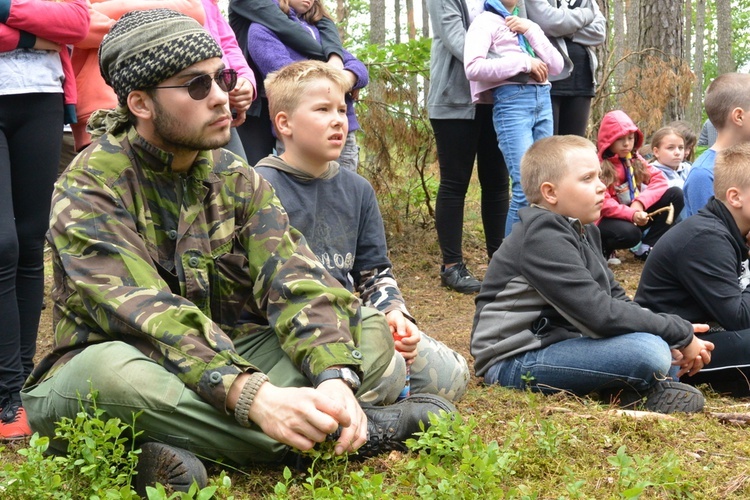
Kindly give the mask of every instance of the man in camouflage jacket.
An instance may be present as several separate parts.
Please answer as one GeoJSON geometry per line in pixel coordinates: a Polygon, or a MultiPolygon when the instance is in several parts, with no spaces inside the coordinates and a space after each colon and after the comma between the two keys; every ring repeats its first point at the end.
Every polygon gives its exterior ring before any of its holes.
{"type": "MultiPolygon", "coordinates": [[[[231,70],[224,70],[219,47],[191,19],[164,9],[124,15],[103,41],[100,51],[102,74],[119,96],[121,108],[98,116],[107,132],[77,157],[55,185],[49,241],[53,253],[55,346],[30,377],[23,394],[33,430],[52,437],[59,417],[75,417],[81,400],[90,404],[95,390],[97,407],[127,422],[140,410],[136,423],[142,441],[167,443],[213,459],[243,463],[280,460],[292,446],[305,451],[335,432],[336,453],[353,452],[365,443],[381,410],[358,403],[391,404],[404,386],[404,372],[394,369],[395,348],[382,315],[361,311],[359,301],[326,272],[289,221],[269,184],[231,153],[218,148],[227,142],[231,120],[226,95],[233,85],[231,70]],[[251,312],[252,321],[237,324],[242,310],[251,312]],[[339,374],[322,380],[323,372],[339,374]]],[[[454,409],[437,398],[424,397],[389,413],[402,428],[401,442],[426,419],[426,410],[454,409]]]]}

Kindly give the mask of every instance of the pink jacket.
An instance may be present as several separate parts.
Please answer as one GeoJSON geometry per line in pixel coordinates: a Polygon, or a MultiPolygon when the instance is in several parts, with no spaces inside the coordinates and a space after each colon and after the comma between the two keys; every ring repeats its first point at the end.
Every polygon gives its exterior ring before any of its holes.
{"type": "Polygon", "coordinates": [[[657,168],[648,164],[637,152],[643,144],[644,138],[643,134],[628,115],[622,111],[616,110],[606,114],[602,120],[597,137],[597,148],[600,161],[606,158],[614,165],[617,175],[617,182],[607,187],[601,213],[601,218],[617,218],[632,221],[635,211],[631,206],[619,203],[615,190],[615,186],[626,182],[626,175],[625,168],[618,156],[609,156],[607,152],[613,143],[619,138],[631,133],[635,136],[633,161],[639,161],[646,165],[650,176],[649,182],[645,185],[639,186],[639,195],[632,201],[640,201],[646,210],[661,198],[668,188],[668,181],[662,172],[657,168]]]}
{"type": "MultiPolygon", "coordinates": [[[[508,29],[503,18],[499,15],[485,11],[476,17],[468,29],[464,46],[464,68],[470,84],[473,103],[493,103],[491,90],[501,85],[515,83],[507,80],[520,73],[528,73],[531,68],[531,57],[523,51],[519,45],[517,35],[508,29]]],[[[559,74],[563,70],[564,61],[562,55],[549,41],[540,27],[534,23],[524,35],[539,58],[548,65],[548,73],[552,76],[559,74]]],[[[547,82],[540,82],[530,79],[528,84],[550,84],[547,82]]]]}
{"type": "Polygon", "coordinates": [[[243,77],[250,81],[254,89],[254,95],[257,95],[256,90],[256,82],[254,74],[243,55],[233,31],[226,20],[221,13],[216,3],[212,0],[202,0],[202,2],[206,17],[204,25],[205,29],[209,32],[219,45],[224,53],[223,61],[226,67],[236,70],[239,77],[243,77]]]}
{"type": "Polygon", "coordinates": [[[72,126],[76,150],[80,150],[91,142],[90,136],[86,133],[85,128],[90,115],[98,109],[111,109],[117,107],[117,99],[113,90],[104,81],[99,70],[98,51],[100,43],[113,24],[125,13],[134,10],[147,10],[159,8],[169,8],[188,15],[203,24],[205,20],[205,14],[200,0],[90,0],[89,10],[91,18],[91,25],[85,38],[74,46],[72,65],[79,94],[78,111],[78,123],[72,126]]]}
{"type": "MultiPolygon", "coordinates": [[[[12,51],[29,40],[22,40],[22,32],[47,39],[53,42],[65,45],[78,42],[85,36],[90,24],[86,0],[68,0],[64,2],[52,2],[44,0],[0,0],[0,52],[12,51]]],[[[59,52],[65,78],[63,85],[64,101],[66,105],[75,105],[77,101],[76,85],[70,57],[68,52],[65,48],[59,52]]]]}

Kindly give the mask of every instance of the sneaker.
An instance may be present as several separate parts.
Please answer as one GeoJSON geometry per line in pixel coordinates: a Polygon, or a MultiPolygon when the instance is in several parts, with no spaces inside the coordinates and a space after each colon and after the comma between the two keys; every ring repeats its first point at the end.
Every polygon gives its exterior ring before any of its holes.
{"type": "Polygon", "coordinates": [[[11,441],[25,439],[31,436],[31,431],[27,416],[19,398],[12,398],[3,402],[3,407],[0,413],[0,441],[11,441]]]}
{"type": "Polygon", "coordinates": [[[607,259],[607,264],[610,266],[618,266],[622,264],[621,260],[617,257],[616,251],[612,251],[609,255],[607,259]]]}
{"type": "Polygon", "coordinates": [[[135,490],[141,497],[146,497],[146,487],[159,483],[176,492],[187,492],[195,480],[201,489],[207,485],[207,473],[204,465],[195,455],[183,449],[156,442],[147,442],[141,448],[141,453],[135,469],[137,473],[135,477],[135,490]]]}
{"type": "MultiPolygon", "coordinates": [[[[365,458],[374,456],[394,450],[406,451],[405,441],[421,431],[420,422],[422,422],[425,430],[430,427],[429,414],[439,415],[441,409],[449,414],[458,414],[455,406],[447,400],[439,396],[430,394],[416,394],[388,406],[375,406],[362,404],[361,406],[368,419],[368,441],[357,452],[358,457],[365,458]]],[[[333,435],[328,438],[334,440],[338,437],[333,435]]]]}
{"type": "Polygon", "coordinates": [[[633,251],[633,254],[636,260],[645,261],[648,257],[652,248],[648,245],[641,243],[636,250],[633,251]]]}
{"type": "Polygon", "coordinates": [[[468,270],[462,261],[448,268],[441,266],[441,281],[442,285],[459,293],[470,294],[479,292],[482,282],[475,278],[468,270]]]}
{"type": "Polygon", "coordinates": [[[642,395],[633,390],[624,389],[619,392],[619,405],[624,408],[637,409],[662,413],[694,413],[703,411],[705,400],[703,394],[693,386],[672,380],[661,380],[642,395]]]}

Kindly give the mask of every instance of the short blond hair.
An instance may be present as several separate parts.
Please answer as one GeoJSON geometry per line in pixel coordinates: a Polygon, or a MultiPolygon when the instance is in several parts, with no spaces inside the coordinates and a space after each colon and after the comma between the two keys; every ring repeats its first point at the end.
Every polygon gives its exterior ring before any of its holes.
{"type": "Polygon", "coordinates": [[[596,148],[592,142],[582,137],[573,135],[563,135],[544,138],[537,141],[527,150],[521,161],[521,185],[528,202],[539,204],[542,200],[540,188],[544,182],[558,183],[568,172],[569,153],[577,149],[589,150],[596,155],[596,148]]]}
{"type": "Polygon", "coordinates": [[[296,62],[288,65],[275,72],[269,74],[265,80],[264,84],[269,104],[270,117],[273,123],[279,112],[284,112],[291,115],[298,107],[302,98],[307,92],[308,86],[315,81],[323,79],[329,81],[341,89],[342,93],[348,92],[351,88],[350,83],[343,71],[320,61],[307,60],[296,62]]]}
{"type": "Polygon", "coordinates": [[[750,187],[750,143],[740,143],[717,153],[714,168],[714,193],[716,198],[721,201],[726,201],[726,196],[727,190],[734,187],[740,190],[750,187]]]}

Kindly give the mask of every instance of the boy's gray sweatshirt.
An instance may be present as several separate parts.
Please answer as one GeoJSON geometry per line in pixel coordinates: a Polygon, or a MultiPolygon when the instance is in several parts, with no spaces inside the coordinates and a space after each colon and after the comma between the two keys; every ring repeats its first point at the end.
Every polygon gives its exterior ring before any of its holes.
{"type": "Polygon", "coordinates": [[[607,266],[602,253],[599,230],[594,224],[583,225],[576,219],[571,219],[536,206],[519,210],[520,220],[492,258],[480,292],[476,299],[476,310],[471,338],[471,353],[474,357],[476,375],[481,376],[498,361],[528,351],[545,347],[556,342],[585,335],[594,338],[610,337],[632,332],[647,332],[660,336],[673,348],[685,347],[693,338],[693,327],[689,322],[673,315],[653,313],[630,300],[607,266]]]}

